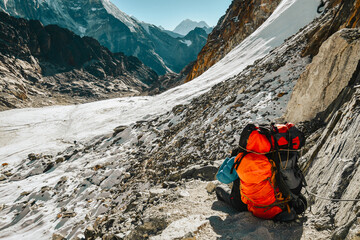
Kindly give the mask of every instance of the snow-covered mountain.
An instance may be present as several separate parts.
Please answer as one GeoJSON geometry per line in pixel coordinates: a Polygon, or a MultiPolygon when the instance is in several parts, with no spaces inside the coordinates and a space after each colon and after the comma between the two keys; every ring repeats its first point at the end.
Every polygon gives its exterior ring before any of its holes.
{"type": "Polygon", "coordinates": [[[0,113],[0,238],[9,240],[22,239],[153,239],[211,239],[357,239],[360,230],[358,200],[360,193],[359,155],[360,143],[360,30],[359,5],[354,4],[356,0],[329,0],[326,11],[321,14],[316,13],[320,1],[306,0],[283,0],[267,21],[221,60],[192,81],[156,96],[115,99],[79,105],[50,107],[39,109],[20,109],[0,113]],[[215,198],[214,189],[220,183],[213,180],[219,165],[237,144],[243,127],[250,121],[263,122],[280,121],[285,112],[287,118],[299,120],[298,126],[304,130],[308,138],[300,161],[307,180],[309,210],[295,222],[283,223],[254,218],[249,212],[236,212],[215,198]],[[302,108],[297,112],[297,106],[287,106],[289,100],[302,108]],[[301,96],[311,104],[301,105],[301,96]],[[316,94],[306,95],[313,90],[316,94]],[[307,109],[311,111],[311,121],[307,109]]]}
{"type": "Polygon", "coordinates": [[[177,25],[173,31],[174,32],[184,36],[188,34],[191,31],[196,28],[202,28],[208,33],[210,33],[212,29],[205,21],[196,22],[189,19],[185,19],[187,20],[183,20],[179,25],[177,25]]]}
{"type": "Polygon", "coordinates": [[[125,55],[121,53],[112,53],[106,48],[100,45],[95,39],[88,37],[81,37],[68,30],[55,25],[49,25],[45,27],[37,20],[29,20],[13,17],[4,12],[0,12],[0,90],[0,110],[22,107],[37,107],[51,105],[81,103],[114,97],[131,96],[142,94],[158,83],[158,75],[135,57],[125,55]]]}
{"type": "Polygon", "coordinates": [[[50,0],[0,0],[0,9],[7,12],[11,15],[21,17],[28,19],[39,19],[44,25],[55,24],[68,29],[81,36],[89,36],[95,38],[103,45],[107,47],[113,52],[122,52],[128,55],[137,57],[145,64],[153,69],[160,75],[170,72],[179,72],[189,63],[195,60],[198,53],[207,41],[201,38],[194,39],[192,41],[201,40],[193,45],[182,44],[180,39],[170,36],[154,25],[142,23],[121,11],[108,0],[76,0],[72,1],[50,0]]]}

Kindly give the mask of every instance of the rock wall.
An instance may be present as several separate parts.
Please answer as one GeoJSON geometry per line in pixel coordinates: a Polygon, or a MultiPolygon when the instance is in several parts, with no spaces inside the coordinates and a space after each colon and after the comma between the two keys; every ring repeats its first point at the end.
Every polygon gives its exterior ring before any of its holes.
{"type": "MultiPolygon", "coordinates": [[[[351,95],[351,100],[344,104],[335,114],[327,126],[314,133],[310,138],[317,139],[316,143],[302,159],[309,190],[319,196],[309,196],[308,200],[311,205],[312,212],[309,216],[310,220],[307,223],[305,228],[307,232],[314,232],[328,235],[327,239],[357,239],[360,232],[360,225],[358,220],[360,213],[359,201],[331,201],[320,198],[341,199],[360,199],[360,154],[359,150],[360,146],[360,90],[357,86],[351,95]],[[315,220],[316,218],[317,224],[310,226],[315,220]]],[[[359,84],[360,76],[358,72],[357,79],[359,84]]]]}
{"type": "Polygon", "coordinates": [[[312,62],[301,76],[297,82],[290,99],[285,116],[286,121],[297,122],[308,121],[314,118],[318,113],[324,111],[337,98],[340,93],[349,83],[353,74],[357,69],[360,59],[360,29],[343,29],[333,35],[326,41],[321,46],[318,54],[314,57],[312,62]]]}
{"type": "Polygon", "coordinates": [[[349,0],[345,1],[337,0],[328,0],[326,6],[328,7],[324,12],[331,12],[331,17],[327,19],[327,21],[320,24],[311,32],[307,34],[308,43],[306,47],[302,52],[302,56],[314,56],[318,53],[319,49],[323,42],[327,40],[330,36],[339,30],[343,28],[353,28],[360,27],[360,0],[349,0]]]}
{"type": "Polygon", "coordinates": [[[198,55],[197,60],[191,71],[188,75],[186,81],[190,81],[200,75],[221,59],[244,39],[258,28],[272,13],[280,2],[280,0],[233,0],[225,15],[220,19],[217,25],[209,36],[206,44],[198,55]]]}

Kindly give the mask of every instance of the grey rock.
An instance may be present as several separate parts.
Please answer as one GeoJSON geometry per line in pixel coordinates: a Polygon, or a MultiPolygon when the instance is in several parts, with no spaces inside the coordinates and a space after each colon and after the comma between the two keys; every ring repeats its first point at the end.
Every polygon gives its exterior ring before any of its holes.
{"type": "Polygon", "coordinates": [[[85,236],[85,240],[92,240],[96,239],[97,235],[97,233],[93,227],[94,226],[88,226],[85,230],[84,234],[85,236]]]}
{"type": "Polygon", "coordinates": [[[58,233],[54,233],[52,236],[52,240],[66,240],[66,238],[62,235],[58,233]]]}
{"type": "Polygon", "coordinates": [[[165,216],[157,216],[159,217],[154,217],[144,220],[144,224],[140,225],[129,234],[125,239],[125,240],[136,239],[143,239],[145,234],[146,236],[155,235],[160,231],[161,231],[166,228],[168,224],[165,218],[165,216]]]}
{"type": "Polygon", "coordinates": [[[313,119],[317,113],[324,111],[336,98],[340,93],[348,84],[356,70],[360,59],[360,37],[357,29],[344,29],[334,34],[326,41],[322,45],[317,56],[315,56],[312,62],[297,82],[288,105],[285,116],[286,121],[294,122],[307,121],[313,119]],[[344,34],[349,35],[353,33],[357,38],[350,42],[343,38],[344,34]]]}
{"type": "Polygon", "coordinates": [[[127,127],[128,129],[128,126],[120,126],[116,127],[113,131],[113,136],[115,136],[119,133],[123,132],[127,127]]]}
{"type": "Polygon", "coordinates": [[[65,218],[71,218],[76,216],[76,213],[72,211],[67,211],[63,213],[62,212],[62,217],[65,218]]]}
{"type": "Polygon", "coordinates": [[[214,180],[216,174],[218,170],[218,168],[214,166],[202,166],[204,167],[198,166],[194,166],[196,167],[191,167],[191,168],[187,170],[183,173],[181,175],[182,178],[192,179],[192,178],[196,179],[200,179],[210,181],[214,180]]]}

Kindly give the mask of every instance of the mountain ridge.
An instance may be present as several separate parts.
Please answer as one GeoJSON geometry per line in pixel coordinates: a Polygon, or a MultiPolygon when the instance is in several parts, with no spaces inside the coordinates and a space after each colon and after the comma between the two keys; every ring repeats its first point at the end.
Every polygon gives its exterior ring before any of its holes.
{"type": "Polygon", "coordinates": [[[189,20],[191,19],[185,19],[176,26],[172,32],[174,32],[184,36],[188,34],[189,32],[193,30],[197,27],[199,28],[203,28],[208,34],[212,31],[213,27],[212,29],[205,21],[198,21],[200,22],[189,20]]]}
{"type": "Polygon", "coordinates": [[[0,39],[1,77],[0,84],[2,90],[0,94],[0,109],[4,110],[10,108],[30,106],[41,106],[65,103],[86,102],[118,96],[139,95],[155,83],[158,79],[158,75],[134,57],[128,57],[121,53],[112,53],[106,48],[101,46],[95,39],[88,37],[81,37],[66,29],[61,28],[56,25],[49,25],[45,27],[37,20],[29,21],[12,17],[6,13],[0,12],[0,26],[1,30],[0,39]]]}
{"type": "Polygon", "coordinates": [[[160,75],[173,71],[178,73],[190,62],[196,59],[197,54],[206,41],[198,42],[201,47],[195,48],[187,45],[179,46],[179,39],[172,37],[168,34],[164,35],[162,30],[154,25],[150,24],[145,24],[151,28],[149,32],[147,27],[143,28],[142,24],[129,16],[120,10],[113,4],[109,1],[101,0],[85,1],[87,0],[78,0],[69,2],[65,2],[58,0],[51,1],[47,0],[43,1],[38,0],[32,1],[10,0],[0,0],[0,8],[11,15],[28,19],[36,19],[41,21],[44,25],[55,24],[70,30],[81,36],[85,35],[95,38],[104,46],[108,48],[113,52],[122,52],[126,55],[138,57],[145,65],[150,67],[160,75]],[[161,49],[154,47],[154,45],[168,48],[166,52],[161,49]],[[172,56],[175,51],[178,58],[172,56]],[[177,48],[172,47],[178,44],[177,48]],[[164,38],[159,38],[159,36],[164,36],[164,38]]]}

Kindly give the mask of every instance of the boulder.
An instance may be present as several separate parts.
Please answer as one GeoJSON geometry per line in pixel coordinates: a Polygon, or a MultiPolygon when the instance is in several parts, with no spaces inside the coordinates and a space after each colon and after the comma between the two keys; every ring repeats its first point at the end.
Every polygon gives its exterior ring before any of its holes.
{"type": "Polygon", "coordinates": [[[324,111],[338,96],[343,89],[347,87],[360,62],[360,29],[344,29],[337,32],[321,45],[318,55],[314,57],[312,62],[298,80],[290,98],[285,115],[285,120],[291,122],[299,122],[311,120],[320,112],[324,111]]]}

